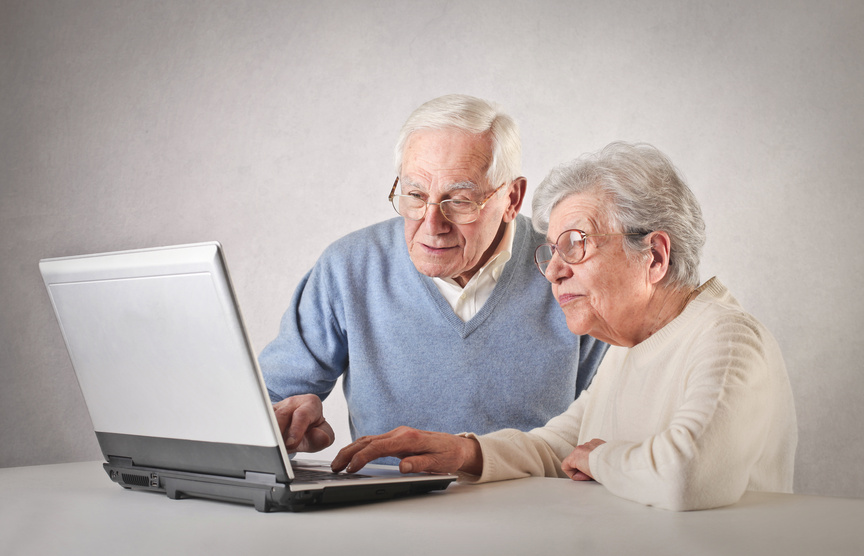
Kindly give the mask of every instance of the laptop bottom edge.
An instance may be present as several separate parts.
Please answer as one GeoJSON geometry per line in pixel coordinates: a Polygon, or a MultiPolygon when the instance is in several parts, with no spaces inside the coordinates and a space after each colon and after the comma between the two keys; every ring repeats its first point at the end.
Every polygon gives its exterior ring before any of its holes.
{"type": "Polygon", "coordinates": [[[248,472],[244,478],[220,476],[137,466],[129,458],[112,458],[102,465],[110,479],[127,489],[165,493],[170,499],[197,498],[252,505],[260,512],[283,511],[304,511],[328,505],[341,505],[382,500],[427,493],[434,490],[443,490],[455,479],[451,476],[442,476],[440,480],[428,480],[421,482],[401,482],[380,484],[354,485],[350,488],[325,487],[293,491],[287,484],[278,482],[273,474],[248,472]]]}

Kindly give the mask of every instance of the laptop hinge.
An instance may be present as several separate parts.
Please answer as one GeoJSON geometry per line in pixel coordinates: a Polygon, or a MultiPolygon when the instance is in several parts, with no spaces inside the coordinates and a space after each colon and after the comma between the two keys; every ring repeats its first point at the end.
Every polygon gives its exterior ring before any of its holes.
{"type": "Polygon", "coordinates": [[[113,466],[122,467],[133,467],[134,463],[132,459],[128,457],[112,456],[108,456],[108,463],[113,466]]]}
{"type": "Polygon", "coordinates": [[[276,479],[275,474],[269,473],[265,473],[249,471],[245,471],[245,479],[248,481],[260,484],[269,485],[275,485],[279,484],[276,479]]]}

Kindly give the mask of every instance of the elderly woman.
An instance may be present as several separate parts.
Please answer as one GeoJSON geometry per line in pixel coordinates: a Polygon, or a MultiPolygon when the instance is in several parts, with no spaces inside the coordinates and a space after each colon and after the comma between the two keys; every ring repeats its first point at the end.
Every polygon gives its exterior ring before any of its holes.
{"type": "Polygon", "coordinates": [[[343,449],[332,463],[333,470],[355,471],[379,456],[398,456],[402,471],[460,471],[461,480],[482,482],[533,476],[567,476],[575,480],[595,479],[619,497],[672,510],[704,509],[735,503],[746,490],[791,492],[797,429],[790,385],[778,344],[764,326],[747,313],[715,277],[699,286],[698,267],[705,229],[699,204],[667,158],[650,145],[613,143],[597,154],[584,157],[553,171],[538,188],[533,202],[534,224],[550,241],[538,247],[535,256],[539,270],[546,276],[574,334],[588,334],[612,345],[589,389],[561,415],[532,431],[503,430],[479,437],[469,433],[456,436],[401,428],[381,436],[361,438],[343,449]]]}

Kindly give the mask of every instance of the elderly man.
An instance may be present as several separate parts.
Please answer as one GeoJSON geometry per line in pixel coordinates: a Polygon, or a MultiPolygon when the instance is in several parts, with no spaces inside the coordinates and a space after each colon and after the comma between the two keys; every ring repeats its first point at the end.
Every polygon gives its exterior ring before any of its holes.
{"type": "Polygon", "coordinates": [[[332,244],[300,283],[275,340],[264,349],[259,359],[288,451],[319,451],[334,442],[333,430],[323,417],[321,402],[342,375],[353,437],[380,434],[402,424],[455,433],[467,430],[489,432],[505,427],[526,430],[539,426],[568,407],[590,381],[608,346],[587,336],[573,336],[545,280],[534,268],[533,251],[544,238],[533,231],[529,218],[518,214],[526,191],[526,179],[520,176],[521,146],[515,121],[486,101],[463,95],[450,95],[432,100],[416,110],[403,126],[396,149],[396,178],[388,198],[401,216],[353,233],[332,244]]]}

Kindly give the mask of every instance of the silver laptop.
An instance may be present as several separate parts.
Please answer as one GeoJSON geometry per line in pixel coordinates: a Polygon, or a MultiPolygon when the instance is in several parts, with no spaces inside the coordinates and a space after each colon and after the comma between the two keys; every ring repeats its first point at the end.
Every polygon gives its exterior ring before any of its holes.
{"type": "Polygon", "coordinates": [[[446,488],[456,475],[400,474],[395,466],[368,466],[359,474],[333,474],[324,462],[302,465],[289,459],[236,301],[220,244],[208,243],[40,260],[40,269],[106,462],[104,467],[110,478],[125,488],[161,491],[171,498],[196,497],[250,503],[260,512],[277,509],[300,510],[316,506],[385,499],[446,488]]]}

